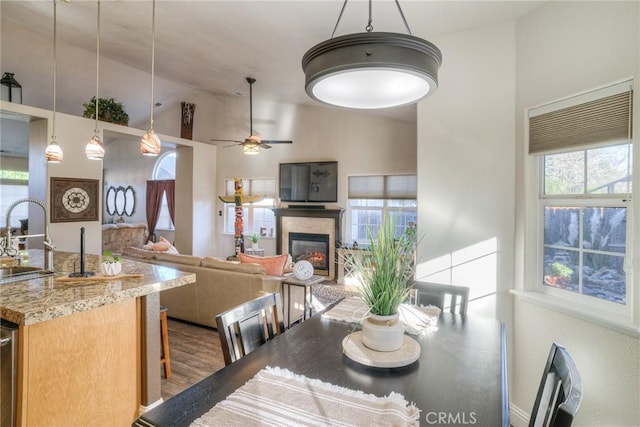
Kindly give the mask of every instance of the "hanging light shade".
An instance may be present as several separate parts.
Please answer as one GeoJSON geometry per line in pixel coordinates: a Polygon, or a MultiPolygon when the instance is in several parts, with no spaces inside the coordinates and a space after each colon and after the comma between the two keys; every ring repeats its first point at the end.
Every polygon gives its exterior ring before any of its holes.
{"type": "Polygon", "coordinates": [[[336,106],[359,109],[375,109],[393,107],[411,104],[433,93],[438,85],[438,72],[442,59],[442,54],[434,44],[412,35],[400,6],[397,0],[396,4],[409,35],[387,32],[373,32],[371,12],[371,0],[369,0],[369,21],[365,32],[333,37],[337,28],[347,3],[345,0],[331,38],[314,46],[306,52],[302,59],[302,67],[305,74],[305,90],[310,97],[320,102],[336,106]]]}
{"type": "Polygon", "coordinates": [[[50,143],[46,148],[45,153],[45,157],[48,163],[61,163],[63,159],[63,153],[62,149],[58,144],[56,140],[56,86],[57,78],[56,80],[57,60],[57,4],[55,0],[53,2],[54,19],[53,34],[53,105],[52,128],[52,138],[50,143]]]}
{"type": "Polygon", "coordinates": [[[154,97],[154,79],[155,57],[155,0],[152,1],[152,40],[151,63],[151,85],[150,108],[150,120],[148,130],[141,140],[140,150],[143,155],[152,156],[156,156],[160,154],[161,150],[161,142],[153,129],[153,119],[154,97]]]}
{"type": "Polygon", "coordinates": [[[94,134],[85,147],[85,153],[87,158],[91,160],[103,160],[105,153],[105,149],[100,137],[98,128],[99,106],[99,69],[100,47],[100,0],[97,1],[97,32],[96,65],[96,86],[95,109],[95,125],[94,134]]]}

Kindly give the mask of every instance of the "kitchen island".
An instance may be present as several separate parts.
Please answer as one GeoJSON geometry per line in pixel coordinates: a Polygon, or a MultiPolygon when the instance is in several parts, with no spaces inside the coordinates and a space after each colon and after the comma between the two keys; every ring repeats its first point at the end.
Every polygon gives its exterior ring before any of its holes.
{"type": "MultiPolygon", "coordinates": [[[[170,268],[122,259],[123,268],[122,273],[138,275],[138,277],[95,282],[91,277],[68,283],[63,279],[80,266],[80,254],[56,252],[54,256],[54,275],[0,285],[0,318],[18,324],[17,425],[107,425],[111,426],[128,425],[147,407],[160,402],[159,291],[195,282],[195,274],[181,272],[170,268]]],[[[99,271],[100,256],[86,255],[86,271],[99,271]]],[[[42,255],[42,251],[29,251],[29,263],[37,265],[42,255]]]]}

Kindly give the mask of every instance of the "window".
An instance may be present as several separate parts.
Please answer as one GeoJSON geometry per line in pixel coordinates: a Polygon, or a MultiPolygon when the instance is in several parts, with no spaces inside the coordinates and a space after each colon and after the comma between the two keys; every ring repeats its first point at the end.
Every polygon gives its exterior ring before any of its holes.
{"type": "Polygon", "coordinates": [[[400,235],[410,228],[414,227],[417,221],[417,208],[416,193],[417,183],[415,175],[378,175],[374,176],[349,176],[348,205],[349,229],[346,236],[347,241],[356,242],[360,245],[367,245],[370,241],[366,229],[370,229],[375,238],[384,214],[389,213],[396,223],[396,234],[400,235]]]}
{"type": "MultiPolygon", "coordinates": [[[[28,179],[29,174],[25,171],[20,171],[2,170],[0,173],[0,211],[3,215],[7,213],[11,204],[18,200],[29,196],[28,179]]],[[[20,219],[27,219],[29,206],[26,202],[16,206],[12,212],[10,226],[20,228],[20,219]]]]}
{"type": "MultiPolygon", "coordinates": [[[[175,179],[176,171],[176,152],[166,152],[158,158],[154,167],[152,175],[152,180],[168,180],[175,179]]],[[[174,226],[169,213],[168,205],[165,192],[162,202],[158,220],[156,226],[156,230],[173,230],[174,226]]]]}
{"type": "Polygon", "coordinates": [[[544,179],[542,200],[543,234],[543,247],[542,268],[544,285],[625,305],[627,293],[625,266],[625,259],[627,244],[627,213],[626,198],[631,192],[631,143],[609,147],[576,151],[562,154],[545,155],[543,159],[544,179]]]}
{"type": "Polygon", "coordinates": [[[540,227],[537,266],[539,288],[552,295],[574,297],[585,303],[616,310],[628,305],[630,259],[627,252],[632,242],[629,209],[632,192],[632,157],[631,128],[632,82],[627,81],[549,104],[529,111],[529,152],[537,155],[539,178],[538,215],[540,227]]]}
{"type": "MultiPolygon", "coordinates": [[[[246,237],[255,233],[262,236],[275,237],[275,216],[272,210],[275,205],[275,178],[251,178],[247,179],[243,179],[243,196],[265,196],[262,200],[251,203],[245,203],[243,207],[243,233],[246,237]]],[[[224,232],[227,234],[234,234],[235,216],[235,204],[231,203],[225,203],[225,221],[224,232]]],[[[226,196],[234,196],[234,179],[226,179],[226,196]]]]}

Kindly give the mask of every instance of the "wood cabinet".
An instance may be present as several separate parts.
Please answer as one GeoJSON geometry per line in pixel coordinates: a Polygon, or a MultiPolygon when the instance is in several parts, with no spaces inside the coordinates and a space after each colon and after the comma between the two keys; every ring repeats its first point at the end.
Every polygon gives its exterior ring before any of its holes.
{"type": "Polygon", "coordinates": [[[140,303],[138,297],[27,326],[21,325],[19,333],[18,400],[18,426],[56,426],[87,425],[128,426],[137,417],[141,398],[141,328],[140,303]]]}

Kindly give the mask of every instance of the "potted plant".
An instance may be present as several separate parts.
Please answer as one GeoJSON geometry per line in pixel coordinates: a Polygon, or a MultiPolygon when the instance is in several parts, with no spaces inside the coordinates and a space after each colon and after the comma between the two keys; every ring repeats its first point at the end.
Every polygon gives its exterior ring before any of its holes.
{"type": "Polygon", "coordinates": [[[414,257],[416,238],[416,233],[404,233],[396,235],[396,222],[387,213],[383,218],[376,237],[367,226],[367,233],[370,247],[364,251],[353,251],[347,248],[344,261],[349,268],[360,277],[360,296],[368,308],[370,316],[362,322],[362,341],[365,346],[371,349],[381,351],[393,351],[399,349],[402,344],[404,328],[399,319],[399,307],[408,297],[411,290],[414,267],[414,257]]]}
{"type": "MultiPolygon", "coordinates": [[[[125,111],[123,105],[112,98],[99,98],[98,105],[98,113],[99,115],[98,120],[128,126],[129,116],[125,111]]],[[[84,108],[83,117],[88,118],[95,119],[96,99],[95,101],[95,96],[87,103],[83,104],[84,108]]]]}
{"type": "Polygon", "coordinates": [[[544,279],[545,283],[551,286],[564,288],[570,284],[571,275],[573,274],[572,268],[560,262],[555,261],[549,265],[549,273],[551,274],[546,275],[544,279]]]}
{"type": "Polygon", "coordinates": [[[257,233],[253,233],[250,239],[252,245],[252,249],[255,250],[259,249],[258,243],[259,241],[259,236],[257,233]]]}
{"type": "Polygon", "coordinates": [[[103,274],[107,276],[115,276],[119,274],[122,270],[122,265],[119,257],[114,255],[109,251],[104,251],[101,264],[103,274]]]}

